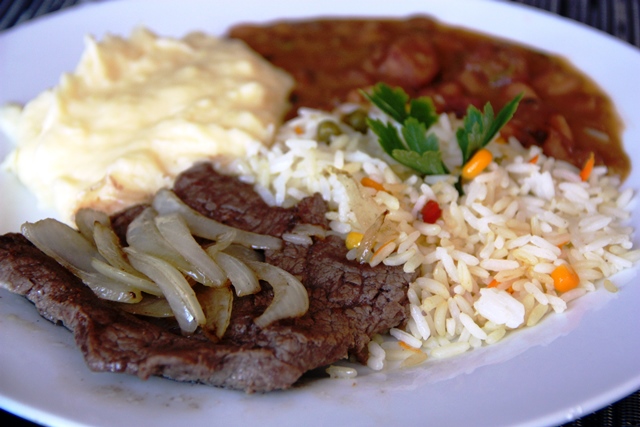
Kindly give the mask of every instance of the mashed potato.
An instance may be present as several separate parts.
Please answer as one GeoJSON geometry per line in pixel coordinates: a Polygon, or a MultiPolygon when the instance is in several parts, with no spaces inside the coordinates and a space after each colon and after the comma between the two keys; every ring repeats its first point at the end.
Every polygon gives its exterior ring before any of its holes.
{"type": "Polygon", "coordinates": [[[146,29],[136,29],[129,39],[108,35],[101,43],[88,36],[85,49],[75,72],[63,75],[57,86],[41,94],[23,107],[7,106],[2,114],[5,130],[17,146],[4,163],[38,198],[44,206],[56,209],[64,221],[70,221],[77,209],[87,206],[111,213],[133,204],[145,201],[161,187],[172,185],[175,176],[195,162],[224,154],[243,157],[248,147],[271,142],[276,127],[288,107],[287,98],[294,80],[286,73],[272,66],[240,41],[214,38],[200,33],[192,33],[181,39],[160,38],[146,29]]]}

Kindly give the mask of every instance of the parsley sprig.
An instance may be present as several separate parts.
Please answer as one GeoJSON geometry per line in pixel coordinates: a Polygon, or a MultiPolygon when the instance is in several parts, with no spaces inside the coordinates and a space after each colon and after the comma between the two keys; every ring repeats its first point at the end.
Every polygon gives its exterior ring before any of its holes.
{"type": "Polygon", "coordinates": [[[380,119],[368,119],[369,126],[379,138],[379,142],[386,153],[399,162],[423,174],[445,174],[449,172],[443,162],[437,137],[432,134],[427,134],[427,130],[439,119],[431,98],[425,97],[409,100],[409,96],[400,88],[392,88],[382,83],[374,86],[371,94],[363,92],[367,99],[401,126],[402,139],[394,122],[383,123],[380,119]]]}
{"type": "MultiPolygon", "coordinates": [[[[381,146],[387,154],[400,163],[411,168],[424,175],[446,174],[450,172],[443,162],[438,139],[434,134],[427,134],[428,129],[439,119],[434,105],[430,97],[421,97],[410,100],[403,88],[392,88],[382,82],[373,87],[371,93],[362,92],[368,100],[393,120],[385,123],[378,119],[368,119],[369,126],[378,137],[381,146]]],[[[518,95],[508,103],[495,115],[491,104],[487,103],[482,111],[472,105],[468,107],[466,115],[463,120],[463,126],[456,131],[456,138],[462,153],[463,165],[479,150],[488,144],[498,132],[513,116],[522,97],[518,95]]]]}
{"type": "Polygon", "coordinates": [[[488,144],[499,131],[513,116],[524,94],[519,94],[502,108],[496,116],[490,103],[486,103],[482,113],[479,109],[472,105],[468,107],[466,115],[463,120],[463,127],[459,128],[456,133],[456,138],[463,155],[463,165],[479,150],[488,144]]]}

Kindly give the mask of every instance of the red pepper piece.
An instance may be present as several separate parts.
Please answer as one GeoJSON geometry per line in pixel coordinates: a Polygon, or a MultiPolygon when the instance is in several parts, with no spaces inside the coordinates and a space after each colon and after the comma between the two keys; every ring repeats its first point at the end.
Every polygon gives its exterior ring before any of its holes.
{"type": "Polygon", "coordinates": [[[433,200],[429,200],[422,209],[421,214],[422,214],[422,218],[425,223],[433,224],[440,218],[442,214],[442,210],[439,205],[437,201],[433,200]]]}

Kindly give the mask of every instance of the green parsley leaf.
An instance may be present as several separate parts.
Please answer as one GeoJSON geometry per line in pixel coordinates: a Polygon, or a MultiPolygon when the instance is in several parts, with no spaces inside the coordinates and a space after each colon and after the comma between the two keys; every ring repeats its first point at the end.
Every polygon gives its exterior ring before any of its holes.
{"type": "Polygon", "coordinates": [[[434,124],[438,121],[438,115],[434,104],[431,98],[425,97],[421,97],[410,101],[410,111],[409,115],[424,124],[426,129],[430,128],[434,124]]]}
{"type": "Polygon", "coordinates": [[[463,164],[466,164],[469,159],[480,149],[487,145],[504,125],[511,119],[516,110],[523,95],[519,94],[502,108],[498,115],[494,117],[494,112],[490,103],[485,104],[483,112],[471,105],[467,110],[467,114],[463,120],[463,126],[457,130],[456,137],[463,156],[463,164]]]}
{"type": "Polygon", "coordinates": [[[362,92],[364,95],[372,104],[376,105],[379,109],[399,123],[403,123],[407,117],[407,112],[406,105],[409,99],[409,97],[403,89],[398,87],[394,89],[383,83],[378,83],[373,87],[371,95],[363,91],[362,92]]]}
{"type": "Polygon", "coordinates": [[[439,142],[437,138],[434,134],[427,134],[427,130],[424,124],[419,122],[415,118],[408,118],[405,122],[404,126],[402,128],[402,135],[407,144],[408,148],[420,154],[422,154],[428,151],[439,151],[439,142]]]}
{"type": "Polygon", "coordinates": [[[420,97],[409,101],[409,97],[405,91],[400,87],[392,88],[383,83],[378,83],[372,89],[371,95],[363,90],[362,93],[369,101],[390,117],[397,122],[403,124],[410,116],[424,124],[427,129],[433,125],[439,118],[432,100],[428,97],[420,97]]]}
{"type": "Polygon", "coordinates": [[[440,151],[429,151],[419,154],[414,151],[395,149],[397,150],[393,150],[392,157],[401,163],[425,175],[433,175],[448,174],[449,172],[442,160],[440,151]]]}
{"type": "Polygon", "coordinates": [[[427,135],[427,130],[439,119],[431,98],[421,97],[410,101],[409,97],[402,88],[392,88],[383,83],[379,83],[373,87],[371,94],[363,92],[364,96],[377,107],[401,126],[402,138],[398,132],[398,127],[391,122],[385,123],[376,119],[367,119],[369,126],[377,136],[384,151],[397,161],[424,174],[436,174],[447,173],[447,169],[442,161],[437,138],[433,135],[427,135]]]}
{"type": "Polygon", "coordinates": [[[389,122],[385,124],[381,121],[377,119],[366,119],[369,126],[378,137],[379,142],[384,151],[388,154],[393,157],[392,152],[398,149],[402,150],[406,148],[399,136],[397,129],[393,123],[389,122]]]}

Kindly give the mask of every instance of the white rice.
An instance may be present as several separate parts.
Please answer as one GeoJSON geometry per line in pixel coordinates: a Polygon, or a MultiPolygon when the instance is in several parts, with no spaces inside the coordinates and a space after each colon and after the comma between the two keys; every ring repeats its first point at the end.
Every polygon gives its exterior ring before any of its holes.
{"type": "MultiPolygon", "coordinates": [[[[396,360],[407,366],[419,363],[426,359],[448,357],[482,346],[496,343],[513,330],[537,325],[548,315],[565,311],[572,301],[602,286],[614,292],[618,289],[608,278],[619,271],[629,268],[640,259],[640,250],[632,248],[632,229],[625,225],[636,200],[632,189],[621,190],[619,177],[608,175],[605,167],[596,167],[587,181],[583,182],[576,167],[543,155],[539,147],[524,149],[514,138],[505,143],[491,142],[488,147],[494,154],[494,162],[480,175],[464,186],[464,195],[460,196],[454,185],[457,179],[450,176],[418,177],[399,166],[382,151],[374,134],[362,135],[341,124],[344,133],[327,144],[315,142],[314,136],[319,122],[328,119],[340,124],[339,115],[355,107],[346,105],[336,115],[302,108],[299,117],[285,124],[271,148],[255,147],[255,157],[234,160],[221,168],[253,184],[266,202],[273,205],[290,206],[318,191],[328,204],[331,232],[344,236],[351,231],[364,233],[379,213],[388,211],[383,232],[373,248],[375,254],[368,262],[402,266],[405,272],[416,272],[418,276],[409,288],[410,318],[405,329],[392,329],[391,336],[398,340],[389,344],[378,337],[369,344],[369,368],[379,370],[396,360]],[[556,292],[550,275],[562,262],[571,265],[581,279],[578,287],[563,293],[556,292]],[[436,199],[443,212],[436,224],[423,223],[420,213],[427,201],[436,199]],[[366,176],[384,185],[384,191],[361,187],[359,183],[366,176]],[[537,155],[537,163],[528,162],[537,155]]],[[[443,115],[431,131],[440,137],[444,162],[457,174],[460,157],[455,139],[455,129],[460,123],[453,117],[443,115]]],[[[286,235],[291,242],[309,244],[312,235],[286,235]]]]}

